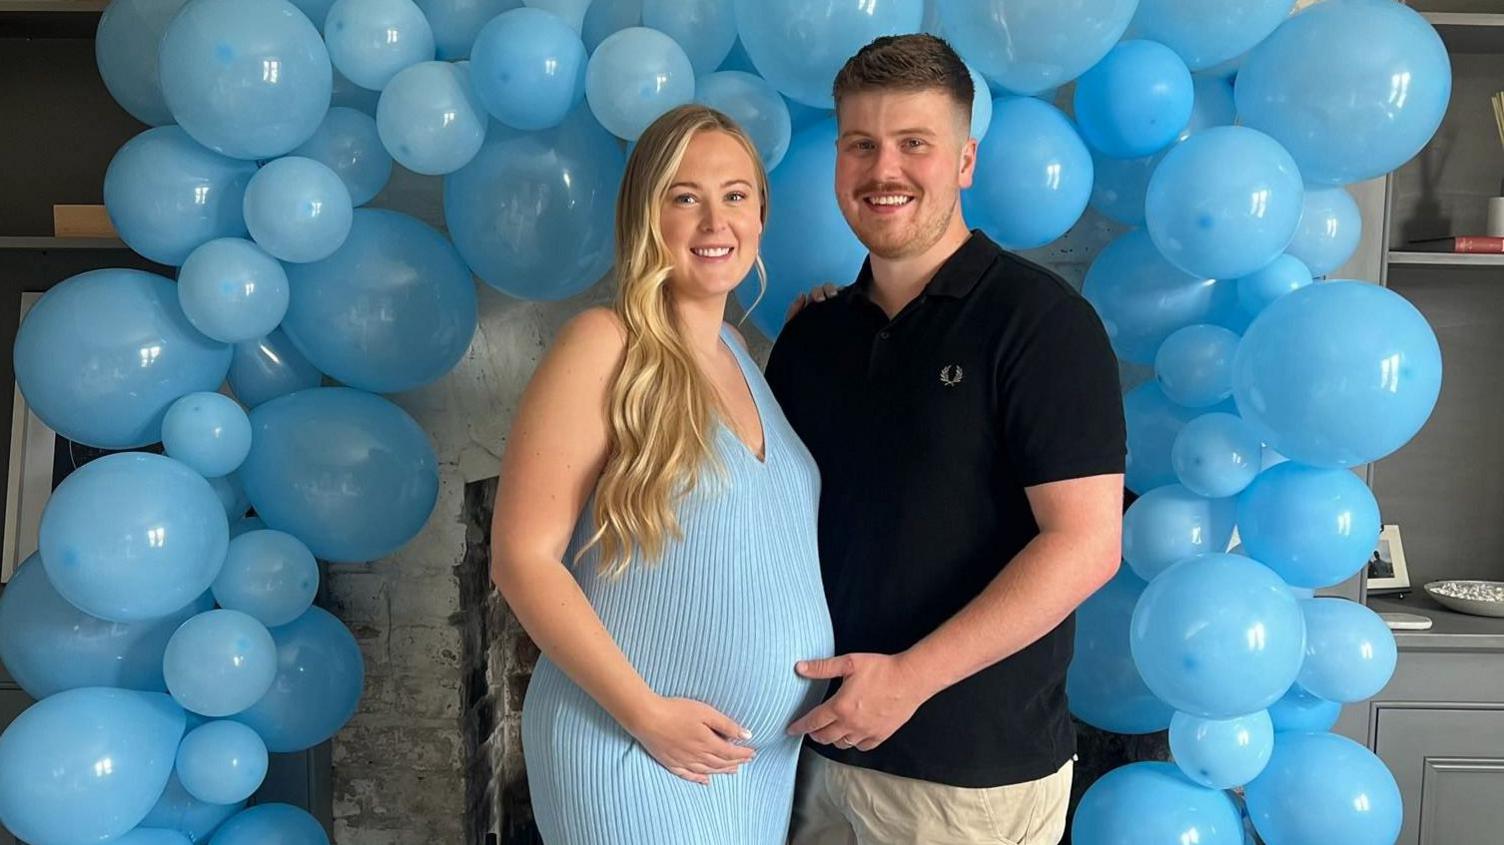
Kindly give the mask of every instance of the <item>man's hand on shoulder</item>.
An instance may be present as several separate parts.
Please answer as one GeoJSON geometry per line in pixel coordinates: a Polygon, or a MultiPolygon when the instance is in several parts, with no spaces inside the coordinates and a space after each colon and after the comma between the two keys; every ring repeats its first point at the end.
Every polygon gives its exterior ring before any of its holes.
{"type": "Polygon", "coordinates": [[[806,293],[801,293],[791,304],[786,314],[784,323],[786,323],[811,303],[822,302],[835,296],[841,288],[831,283],[825,283],[814,288],[806,293]]]}

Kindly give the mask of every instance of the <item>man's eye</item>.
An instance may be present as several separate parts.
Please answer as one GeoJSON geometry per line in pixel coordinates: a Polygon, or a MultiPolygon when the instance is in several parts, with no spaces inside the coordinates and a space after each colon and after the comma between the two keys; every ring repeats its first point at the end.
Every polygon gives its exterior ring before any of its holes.
{"type": "Polygon", "coordinates": [[[914,149],[922,146],[926,143],[922,139],[914,138],[910,138],[905,141],[905,145],[909,148],[914,149]]]}

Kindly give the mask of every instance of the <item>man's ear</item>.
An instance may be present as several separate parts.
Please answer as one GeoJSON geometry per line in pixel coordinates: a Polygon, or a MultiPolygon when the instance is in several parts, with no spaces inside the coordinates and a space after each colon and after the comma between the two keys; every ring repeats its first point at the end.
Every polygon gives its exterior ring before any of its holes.
{"type": "Polygon", "coordinates": [[[978,144],[977,139],[968,138],[963,145],[960,160],[960,170],[958,176],[958,185],[962,190],[971,188],[974,180],[978,144]]]}

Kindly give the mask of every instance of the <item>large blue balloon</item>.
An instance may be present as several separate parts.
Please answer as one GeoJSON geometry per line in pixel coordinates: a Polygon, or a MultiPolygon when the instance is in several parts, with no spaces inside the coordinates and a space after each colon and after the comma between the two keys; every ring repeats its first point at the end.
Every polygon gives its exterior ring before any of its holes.
{"type": "Polygon", "coordinates": [[[1312,283],[1312,273],[1302,261],[1289,254],[1283,254],[1265,267],[1249,275],[1238,278],[1235,282],[1240,306],[1245,314],[1251,318],[1257,316],[1273,301],[1293,291],[1312,283]]]}
{"type": "Polygon", "coordinates": [[[374,118],[370,115],[352,108],[334,106],[311,138],[291,153],[296,156],[314,160],[334,171],[344,183],[350,195],[352,205],[360,206],[369,202],[386,186],[391,174],[392,158],[383,145],[374,118]]]}
{"type": "Polygon", "coordinates": [[[1338,584],[1361,569],[1377,546],[1380,527],[1379,509],[1372,492],[1359,476],[1345,469],[1320,469],[1289,461],[1264,471],[1239,497],[1238,516],[1240,536],[1248,553],[1273,569],[1292,585],[1317,588],[1338,584]]]}
{"type": "Polygon", "coordinates": [[[1129,40],[1120,43],[1077,81],[1074,97],[1074,111],[1083,139],[1094,149],[1116,158],[1135,158],[1152,154],[1172,143],[1185,128],[1191,116],[1194,97],[1192,78],[1184,63],[1168,48],[1153,41],[1129,40]]]}
{"type": "Polygon", "coordinates": [[[1147,587],[1135,610],[1131,630],[1131,646],[1134,659],[1149,689],[1179,711],[1209,718],[1227,718],[1264,709],[1279,699],[1294,682],[1304,656],[1305,628],[1299,603],[1275,573],[1254,560],[1239,555],[1213,554],[1184,561],[1165,571],[1147,587]]]}
{"type": "Polygon", "coordinates": [[[329,59],[337,70],[357,85],[372,90],[382,90],[399,71],[414,64],[434,60],[436,51],[434,33],[422,11],[412,0],[336,0],[329,11],[324,30],[329,59]]]}
{"type": "Polygon", "coordinates": [[[247,185],[257,169],[253,162],[239,161],[203,148],[177,126],[165,126],[145,131],[122,146],[107,168],[103,189],[104,204],[113,225],[123,241],[142,256],[162,264],[181,265],[196,247],[216,238],[242,236],[247,232],[243,215],[243,199],[247,185]]]}
{"type": "Polygon", "coordinates": [[[280,531],[253,529],[232,537],[226,560],[212,587],[214,597],[221,607],[244,612],[271,629],[286,624],[301,616],[311,605],[316,595],[320,577],[316,559],[304,544],[291,535],[280,531]]]}
{"type": "Polygon", "coordinates": [[[1302,602],[1307,628],[1306,658],[1298,679],[1300,686],[1314,695],[1334,702],[1359,702],[1375,697],[1393,676],[1397,659],[1397,648],[1394,636],[1382,618],[1365,605],[1339,598],[1316,598],[1302,602]]]}
{"type": "Polygon", "coordinates": [[[221,720],[207,723],[190,731],[183,739],[176,756],[176,770],[185,789],[196,798],[214,804],[232,804],[247,799],[262,785],[268,768],[268,752],[262,739],[248,726],[230,720],[221,720]]]}
{"type": "Polygon", "coordinates": [[[435,39],[437,60],[456,61],[471,58],[472,48],[481,29],[499,14],[520,7],[520,0],[415,0],[430,25],[435,39]]]}
{"type": "Polygon", "coordinates": [[[1091,596],[1077,609],[1074,655],[1067,674],[1067,696],[1072,714],[1086,723],[1103,730],[1125,734],[1142,734],[1166,730],[1174,711],[1151,692],[1142,680],[1129,649],[1129,631],[1133,610],[1146,584],[1128,566],[1122,566],[1114,578],[1091,596]]]}
{"type": "Polygon", "coordinates": [[[276,329],[285,314],[289,295],[286,275],[280,263],[250,241],[240,238],[220,238],[205,244],[190,254],[179,274],[178,297],[185,316],[199,331],[211,339],[225,343],[236,343],[261,337],[276,329]]]}
{"type": "Polygon", "coordinates": [[[287,267],[294,293],[282,328],[314,366],[350,387],[384,393],[409,390],[431,382],[447,373],[468,349],[476,327],[477,311],[474,281],[458,253],[442,235],[417,219],[390,210],[360,209],[345,244],[326,260],[287,267]]]}
{"type": "Polygon", "coordinates": [[[244,201],[245,222],[251,236],[262,249],[284,262],[302,263],[320,260],[329,256],[343,243],[350,230],[353,204],[348,190],[338,175],[328,167],[310,159],[290,156],[267,163],[247,184],[244,201]]]}
{"type": "Polygon", "coordinates": [[[275,399],[252,410],[253,447],[240,474],[255,510],[268,526],[297,536],[320,559],[358,563],[387,556],[413,538],[427,520],[436,501],[438,485],[437,461],[424,430],[401,409],[379,396],[347,388],[315,388],[275,399]]]}
{"type": "Polygon", "coordinates": [[[696,74],[707,74],[718,68],[730,51],[738,36],[733,0],[643,0],[641,13],[643,26],[657,30],[669,36],[684,48],[696,74]]]}
{"type": "Polygon", "coordinates": [[[1126,487],[1141,495],[1157,487],[1176,483],[1177,479],[1172,460],[1173,445],[1180,432],[1188,422],[1209,410],[1233,413],[1235,409],[1230,402],[1208,409],[1190,409],[1171,402],[1155,382],[1149,381],[1124,394],[1124,412],[1127,428],[1126,487]]]}
{"type": "Polygon", "coordinates": [[[1208,413],[1190,421],[1181,431],[1172,447],[1171,460],[1180,483],[1198,495],[1212,497],[1230,497],[1240,493],[1252,482],[1261,470],[1261,443],[1256,433],[1240,418],[1232,414],[1208,413]]]}
{"type": "Polygon", "coordinates": [[[1064,234],[1080,217],[1090,197],[1093,179],[1092,157],[1068,118],[1052,105],[1031,97],[1001,98],[994,102],[990,131],[978,147],[974,194],[983,212],[996,225],[1001,244],[1014,250],[1042,246],[1064,234]]]}
{"type": "Polygon", "coordinates": [[[322,381],[322,374],[293,344],[279,328],[264,338],[235,345],[228,381],[237,398],[249,409],[279,396],[320,385],[322,381]]]}
{"type": "Polygon", "coordinates": [[[1247,56],[1236,80],[1237,109],[1244,124],[1268,134],[1289,149],[1306,181],[1321,185],[1342,185],[1376,177],[1399,167],[1423,148],[1439,126],[1449,102],[1452,81],[1449,55],[1437,32],[1418,12],[1392,0],[1343,0],[1312,5],[1280,26],[1247,56]],[[1319,77],[1321,85],[1308,84],[1319,77]]]}
{"type": "Polygon", "coordinates": [[[482,104],[491,115],[509,127],[528,131],[552,128],[561,124],[584,97],[588,56],[579,35],[556,15],[537,9],[525,8],[506,12],[485,25],[476,38],[471,65],[472,83],[482,104]]]}
{"type": "Polygon", "coordinates": [[[130,623],[104,621],[80,611],[58,594],[48,578],[39,556],[34,553],[22,563],[0,594],[0,662],[14,681],[34,699],[42,699],[68,689],[93,686],[116,687],[149,692],[166,692],[161,661],[170,637],[180,624],[192,616],[213,608],[213,598],[206,594],[176,612],[160,618],[130,623]]]}
{"type": "Polygon", "coordinates": [[[1312,276],[1326,276],[1342,266],[1356,251],[1362,233],[1362,217],[1356,202],[1346,188],[1308,189],[1305,194],[1300,222],[1293,240],[1287,248],[1288,255],[1303,261],[1312,276]]]}
{"type": "MultiPolygon", "coordinates": [[[[593,0],[586,14],[582,27],[581,36],[588,52],[592,52],[606,38],[622,29],[642,25],[642,0],[593,0]]],[[[755,71],[749,67],[736,69],[755,71]]]]}
{"type": "Polygon", "coordinates": [[[243,711],[259,700],[268,690],[277,674],[276,647],[266,627],[249,615],[238,611],[219,609],[198,615],[184,623],[173,636],[164,655],[164,676],[173,698],[188,711],[211,717],[224,717],[243,711]]]}
{"type": "Polygon", "coordinates": [[[806,105],[826,109],[833,108],[832,81],[847,59],[878,36],[918,32],[923,19],[923,0],[734,0],[737,27],[742,45],[760,73],[782,93],[806,105]]]}
{"type": "Polygon", "coordinates": [[[1186,777],[1204,786],[1217,789],[1226,789],[1246,784],[1259,774],[1269,761],[1275,740],[1274,727],[1267,711],[1262,710],[1226,719],[1206,719],[1182,713],[1175,714],[1170,726],[1169,739],[1174,761],[1186,777]]]}
{"type": "Polygon", "coordinates": [[[614,34],[603,41],[589,59],[586,76],[586,96],[591,110],[602,126],[619,137],[633,142],[658,117],[675,107],[691,102],[695,94],[694,69],[683,49],[664,33],[644,27],[633,27],[614,34]]]}
{"type": "Polygon", "coordinates": [[[160,47],[160,76],[165,100],[178,124],[199,143],[224,155],[244,159],[268,159],[283,155],[308,139],[320,124],[331,102],[332,74],[329,57],[319,33],[304,14],[286,0],[246,3],[241,0],[196,0],[183,8],[164,33],[160,47]]]}
{"type": "Polygon", "coordinates": [[[760,296],[760,283],[754,271],[737,289],[738,299],[758,329],[769,338],[775,338],[782,327],[787,309],[797,296],[822,283],[844,285],[856,277],[866,256],[866,250],[851,232],[838,206],[832,186],[836,155],[837,128],[834,119],[827,119],[796,134],[781,166],[770,175],[770,206],[779,210],[769,218],[761,239],[761,253],[767,273],[767,291],[760,296]]]}
{"type": "Polygon", "coordinates": [[[1064,3],[1054,0],[938,0],[943,31],[965,61],[1008,90],[1021,94],[1037,94],[1069,82],[1099,62],[1124,34],[1139,0],[1080,0],[1064,3]]]}
{"type": "Polygon", "coordinates": [[[159,455],[132,452],[107,455],[80,467],[56,488],[44,509],[39,532],[40,554],[52,584],[63,597],[88,614],[112,621],[130,622],[167,616],[194,601],[208,589],[223,563],[228,543],[228,526],[224,509],[209,483],[186,465],[159,455]]]}
{"type": "Polygon", "coordinates": [[[271,688],[259,702],[233,719],[254,728],[272,752],[302,751],[328,739],[354,715],[364,686],[364,661],[354,637],[344,625],[325,610],[315,607],[293,622],[271,630],[277,645],[279,669],[271,688]]]}
{"type": "Polygon", "coordinates": [[[1340,718],[1341,703],[1322,699],[1301,688],[1298,683],[1291,687],[1281,699],[1269,707],[1268,711],[1276,732],[1297,731],[1329,731],[1340,718]]]}
{"type": "Polygon", "coordinates": [[[1278,735],[1273,755],[1263,774],[1246,786],[1247,811],[1265,842],[1310,845],[1341,842],[1345,845],[1392,845],[1399,836],[1403,818],[1402,797],[1393,776],[1379,758],[1360,744],[1336,734],[1291,732],[1278,735]]]}
{"type": "Polygon", "coordinates": [[[153,127],[174,122],[162,93],[158,69],[158,45],[167,26],[187,0],[117,0],[108,4],[100,18],[94,40],[96,61],[102,81],[114,99],[137,120],[153,127]]]}
{"type": "Polygon", "coordinates": [[[488,117],[471,84],[469,63],[422,62],[400,71],[383,90],[377,113],[378,130],[383,144],[396,160],[409,170],[426,175],[448,174],[467,164],[479,150],[485,139],[488,117]]]}
{"type": "Polygon", "coordinates": [[[172,770],[176,748],[186,726],[183,711],[164,694],[92,687],[65,691],[33,705],[13,721],[0,736],[0,823],[17,837],[34,845],[69,845],[73,843],[109,841],[136,827],[163,791],[172,770]]]}
{"type": "Polygon", "coordinates": [[[1167,337],[1157,351],[1154,361],[1156,379],[1168,398],[1179,404],[1195,408],[1210,407],[1231,397],[1231,364],[1239,339],[1237,334],[1220,326],[1197,324],[1179,329],[1167,337]]]}
{"type": "Polygon", "coordinates": [[[485,146],[470,164],[444,179],[444,215],[456,248],[477,276],[500,291],[524,299],[559,300],[578,294],[599,280],[611,266],[615,199],[625,165],[618,143],[595,122],[588,109],[580,107],[558,128],[526,134],[493,128],[485,146]]]}
{"type": "Polygon", "coordinates": [[[1146,226],[1154,242],[1167,260],[1189,273],[1228,279],[1254,272],[1277,258],[1291,241],[1299,221],[1303,199],[1301,176],[1289,154],[1269,136],[1242,126],[1220,126],[1193,135],[1170,150],[1152,175],[1146,197],[1146,226]]]}
{"type": "Polygon", "coordinates": [[[1428,419],[1438,397],[1442,378],[1442,359],[1437,339],[1425,317],[1403,297],[1387,288],[1361,282],[1345,281],[1306,286],[1271,303],[1247,330],[1233,362],[1234,395],[1241,415],[1255,427],[1266,443],[1293,460],[1318,466],[1351,467],[1382,458],[1407,443],[1428,419]]]}
{"type": "Polygon", "coordinates": [[[1226,551],[1234,525],[1236,502],[1231,499],[1211,499],[1195,494],[1178,484],[1155,488],[1134,501],[1123,517],[1122,542],[1124,559],[1142,579],[1151,581],[1175,564],[1193,557],[1226,551]]]}
{"type": "Polygon", "coordinates": [[[250,424],[245,412],[236,401],[220,393],[204,391],[190,394],[176,401],[169,409],[164,419],[162,436],[165,454],[184,463],[207,478],[219,478],[227,475],[240,466],[250,448],[251,436],[250,424]]]}
{"type": "Polygon", "coordinates": [[[222,805],[212,804],[201,801],[187,792],[174,771],[156,803],[141,823],[142,827],[176,830],[186,836],[194,843],[206,843],[219,826],[243,807],[245,802],[222,805]]]}
{"type": "Polygon", "coordinates": [[[1133,24],[1138,36],[1164,44],[1178,54],[1192,70],[1207,69],[1241,56],[1269,35],[1288,15],[1295,0],[1221,0],[1217,2],[1202,0],[1140,0],[1133,24]]]}
{"type": "Polygon", "coordinates": [[[329,845],[329,838],[318,821],[301,809],[290,804],[261,804],[247,809],[228,820],[214,837],[213,845],[329,845]]]}
{"type": "Polygon", "coordinates": [[[1073,821],[1072,842],[1076,845],[1163,845],[1169,843],[1194,843],[1198,845],[1244,845],[1242,817],[1231,797],[1223,791],[1200,786],[1187,779],[1171,762],[1138,762],[1112,770],[1093,784],[1083,796],[1073,821]]]}
{"type": "Polygon", "coordinates": [[[747,132],[757,149],[765,167],[769,172],[776,168],[788,151],[792,135],[791,120],[786,102],[768,82],[753,74],[737,71],[722,71],[701,76],[697,83],[695,101],[725,113],[747,132]]]}

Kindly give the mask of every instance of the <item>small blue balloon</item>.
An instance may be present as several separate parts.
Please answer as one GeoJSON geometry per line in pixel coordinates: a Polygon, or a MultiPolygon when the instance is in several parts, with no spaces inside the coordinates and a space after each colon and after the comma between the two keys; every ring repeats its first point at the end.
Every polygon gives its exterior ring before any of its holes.
{"type": "Polygon", "coordinates": [[[297,536],[320,559],[344,562],[367,562],[389,555],[415,536],[431,514],[438,492],[437,460],[424,430],[401,409],[381,397],[348,388],[315,388],[275,399],[252,410],[253,446],[240,474],[257,514],[271,527],[297,536]]]}
{"type": "Polygon", "coordinates": [[[160,78],[165,99],[177,123],[204,147],[234,158],[262,160],[281,156],[307,140],[320,124],[331,102],[332,78],[329,57],[318,31],[303,13],[286,0],[246,3],[236,0],[194,0],[167,27],[160,44],[160,78]]]}
{"type": "MultiPolygon", "coordinates": [[[[1176,483],[1177,479],[1172,460],[1173,444],[1183,428],[1191,420],[1203,414],[1205,410],[1188,408],[1170,402],[1156,382],[1149,381],[1124,394],[1124,411],[1127,429],[1126,487],[1141,495],[1157,487],[1176,483]]],[[[1232,413],[1236,410],[1229,401],[1210,410],[1232,413]]]]}
{"type": "Polygon", "coordinates": [[[1241,56],[1268,36],[1285,20],[1295,0],[1235,0],[1213,3],[1202,0],[1140,0],[1133,24],[1138,36],[1164,44],[1180,56],[1192,70],[1207,69],[1241,56]]]}
{"type": "Polygon", "coordinates": [[[245,412],[236,401],[219,393],[197,392],[184,396],[172,405],[164,418],[162,438],[166,455],[184,463],[208,479],[226,476],[240,466],[250,448],[251,434],[249,420],[245,412]]]}
{"type": "Polygon", "coordinates": [[[1403,819],[1402,797],[1393,776],[1383,762],[1365,747],[1345,737],[1327,733],[1279,733],[1271,760],[1261,776],[1246,785],[1247,810],[1264,842],[1293,843],[1342,843],[1346,845],[1390,845],[1398,840],[1403,819]]]}
{"type": "MultiPolygon", "coordinates": [[[[336,173],[345,184],[354,206],[365,205],[378,195],[390,178],[393,159],[382,144],[376,123],[371,114],[348,107],[332,107],[312,137],[290,154],[319,162],[336,173]]],[[[375,113],[378,103],[372,102],[370,112],[375,113]]]]}
{"type": "Polygon", "coordinates": [[[290,2],[302,12],[322,35],[329,10],[335,0],[290,0],[290,2]]]}
{"type": "Polygon", "coordinates": [[[187,0],[118,0],[107,5],[100,17],[94,40],[96,62],[103,82],[113,98],[137,120],[151,126],[161,126],[175,122],[161,91],[158,67],[158,45],[167,26],[187,0]]]}
{"type": "Polygon", "coordinates": [[[1288,253],[1277,258],[1270,264],[1254,273],[1235,280],[1240,308],[1250,317],[1255,317],[1275,300],[1293,291],[1312,283],[1312,274],[1303,262],[1288,253]]]}
{"type": "Polygon", "coordinates": [[[455,61],[469,59],[478,34],[484,26],[498,15],[521,6],[520,0],[415,0],[431,27],[436,45],[436,58],[443,61],[455,61]]]}
{"type": "Polygon", "coordinates": [[[312,605],[320,580],[319,569],[311,551],[298,539],[285,532],[253,529],[231,538],[225,563],[212,586],[214,597],[221,607],[246,613],[271,629],[298,619],[312,605]]]}
{"type": "Polygon", "coordinates": [[[1077,81],[1074,97],[1074,111],[1083,139],[1094,149],[1115,158],[1136,158],[1152,154],[1171,144],[1185,128],[1191,116],[1194,97],[1192,78],[1184,63],[1168,48],[1153,41],[1129,40],[1120,43],[1077,81]]]}
{"type": "Polygon", "coordinates": [[[364,661],[355,639],[343,623],[324,610],[314,607],[293,622],[271,631],[277,645],[279,670],[271,688],[258,703],[233,718],[255,729],[272,752],[293,752],[310,748],[330,738],[354,715],[364,686],[364,661]]]}
{"type": "Polygon", "coordinates": [[[1302,602],[1307,628],[1306,658],[1298,678],[1299,685],[1312,694],[1333,702],[1357,702],[1369,699],[1380,693],[1393,675],[1397,659],[1397,647],[1394,635],[1380,616],[1363,604],[1340,598],[1316,598],[1302,602]]]}
{"type": "Polygon", "coordinates": [[[305,811],[290,804],[260,804],[244,810],[225,823],[214,837],[213,845],[329,845],[329,838],[318,821],[305,811]]]}
{"type": "Polygon", "coordinates": [[[1237,334],[1219,326],[1198,324],[1179,329],[1166,338],[1155,355],[1155,376],[1162,390],[1171,401],[1191,408],[1206,408],[1228,399],[1232,395],[1231,364],[1239,339],[1237,334]]]}
{"type": "Polygon", "coordinates": [[[222,717],[239,713],[258,701],[268,690],[277,674],[276,647],[266,627],[249,615],[238,611],[219,609],[198,615],[185,622],[171,638],[164,656],[164,676],[173,698],[187,710],[210,717],[222,717]]]}
{"type": "MultiPolygon", "coordinates": [[[[642,25],[642,0],[593,0],[584,18],[581,35],[587,52],[593,52],[596,47],[609,36],[624,29],[642,25]]],[[[720,67],[719,69],[732,69],[749,70],[749,68],[734,68],[720,67]]]]}
{"type": "Polygon", "coordinates": [[[641,9],[642,25],[666,34],[684,49],[696,74],[707,74],[718,68],[728,55],[738,36],[733,0],[642,0],[641,9]]]}
{"type": "Polygon", "coordinates": [[[379,92],[360,87],[335,70],[333,74],[333,86],[331,96],[331,107],[340,107],[354,109],[374,118],[379,100],[379,92]]]}
{"type": "Polygon", "coordinates": [[[1094,181],[1089,204],[1094,210],[1115,221],[1128,226],[1143,226],[1145,198],[1150,179],[1163,154],[1128,159],[1112,158],[1092,149],[1094,181]]]}
{"type": "Polygon", "coordinates": [[[578,34],[582,31],[585,17],[588,9],[592,4],[594,0],[522,0],[525,6],[546,11],[559,17],[563,20],[578,34]]]}
{"type": "Polygon", "coordinates": [[[848,58],[879,36],[918,32],[923,19],[923,0],[868,0],[862,3],[810,3],[805,0],[733,0],[740,42],[759,73],[783,94],[808,106],[824,109],[834,108],[831,83],[848,58]]]}
{"type": "Polygon", "coordinates": [[[236,475],[232,473],[228,475],[209,479],[210,483],[226,512],[227,518],[233,523],[243,517],[250,506],[248,497],[244,493],[243,486],[236,475]]]}
{"type": "Polygon", "coordinates": [[[1180,485],[1168,485],[1151,490],[1133,502],[1124,515],[1122,533],[1123,558],[1140,578],[1150,582],[1175,564],[1194,557],[1226,551],[1234,525],[1236,502],[1232,499],[1210,499],[1191,492],[1180,485]]]}
{"type": "Polygon", "coordinates": [[[185,317],[205,336],[224,343],[236,343],[261,337],[274,330],[285,315],[289,295],[286,275],[280,263],[250,241],[240,238],[220,238],[196,248],[184,263],[178,279],[178,298],[185,317]]]}
{"type": "Polygon", "coordinates": [[[246,232],[242,207],[246,187],[256,171],[256,163],[233,159],[205,149],[175,125],[147,130],[120,147],[107,169],[103,189],[104,204],[114,227],[127,246],[149,259],[167,265],[180,266],[195,248],[215,238],[243,236],[246,232]]]}
{"type": "Polygon", "coordinates": [[[1160,845],[1164,843],[1195,843],[1199,845],[1244,845],[1242,817],[1231,797],[1224,791],[1202,787],[1188,780],[1173,763],[1161,762],[1138,762],[1112,770],[1095,782],[1083,796],[1073,821],[1072,841],[1078,845],[1160,845]]]}
{"type": "Polygon", "coordinates": [[[469,64],[432,61],[409,66],[394,76],[383,91],[377,113],[377,123],[382,142],[394,158],[406,168],[422,175],[443,175],[458,169],[470,161],[484,142],[488,117],[471,84],[469,64]]]}
{"type": "Polygon", "coordinates": [[[786,101],[765,80],[752,74],[738,71],[721,71],[700,77],[697,82],[696,101],[726,114],[747,132],[757,149],[766,170],[771,171],[778,166],[787,152],[792,138],[792,126],[786,101]]]}
{"type": "Polygon", "coordinates": [[[113,621],[130,622],[166,616],[193,602],[209,588],[223,562],[228,542],[228,526],[224,511],[210,484],[186,465],[161,455],[129,452],[104,456],[77,469],[56,488],[43,511],[39,533],[39,548],[52,585],[70,602],[89,614],[113,621]]]}
{"type": "Polygon", "coordinates": [[[134,830],[117,839],[111,840],[112,845],[192,845],[193,841],[184,834],[178,831],[169,829],[155,829],[142,827],[134,830]]]}
{"type": "Polygon", "coordinates": [[[1312,276],[1325,276],[1336,270],[1348,261],[1356,251],[1362,233],[1362,217],[1356,202],[1345,188],[1335,187],[1306,190],[1300,222],[1295,235],[1287,249],[1288,254],[1304,263],[1312,276]]]}
{"type": "Polygon", "coordinates": [[[1153,240],[1166,259],[1187,272],[1219,279],[1246,275],[1264,267],[1280,255],[1292,239],[1300,216],[1303,200],[1301,176],[1289,154],[1268,135],[1240,126],[1218,126],[1196,133],[1171,149],[1152,175],[1146,199],[1146,226],[1153,240]]]}
{"type": "Polygon", "coordinates": [[[1317,466],[1352,467],[1384,457],[1407,443],[1427,420],[1438,399],[1442,377],[1442,359],[1437,339],[1425,316],[1399,294],[1378,285],[1352,281],[1338,281],[1303,287],[1270,304],[1248,328],[1235,356],[1233,374],[1234,395],[1241,415],[1256,428],[1265,442],[1293,460],[1317,466]]]}
{"type": "Polygon", "coordinates": [[[1232,414],[1209,413],[1192,420],[1180,431],[1172,448],[1171,460],[1181,484],[1198,495],[1217,498],[1235,496],[1244,490],[1261,471],[1261,444],[1257,435],[1242,419],[1232,414]]]}
{"type": "Polygon", "coordinates": [[[245,222],[251,236],[262,249],[284,262],[303,263],[327,258],[343,243],[350,230],[353,206],[349,191],[336,173],[324,165],[310,159],[288,156],[266,164],[251,180],[246,189],[244,203],[245,222]]]}
{"type": "Polygon", "coordinates": [[[268,754],[265,744],[254,730],[238,722],[225,720],[209,722],[188,732],[177,751],[176,770],[183,787],[194,797],[211,804],[232,804],[249,798],[263,783],[268,769],[268,754]]]}
{"type": "Polygon", "coordinates": [[[603,41],[590,58],[586,74],[586,97],[591,110],[602,126],[620,138],[633,141],[658,117],[677,106],[692,102],[695,92],[694,69],[683,49],[664,33],[644,27],[633,27],[614,34],[603,41]]]}
{"type": "Polygon", "coordinates": [[[993,98],[983,75],[973,67],[967,66],[973,83],[973,99],[971,111],[970,137],[979,141],[985,137],[991,124],[993,107],[993,98]]]}
{"type": "Polygon", "coordinates": [[[1329,731],[1339,719],[1341,710],[1340,703],[1319,698],[1300,687],[1298,683],[1291,687],[1281,699],[1269,707],[1268,711],[1276,732],[1297,731],[1329,731]]]}
{"type": "Polygon", "coordinates": [[[1374,495],[1361,478],[1348,470],[1315,468],[1291,461],[1264,471],[1239,497],[1238,518],[1240,536],[1250,555],[1277,571],[1289,584],[1317,588],[1337,584],[1362,569],[1377,546],[1380,527],[1380,513],[1374,495]]]}
{"type": "Polygon", "coordinates": [[[1261,710],[1254,713],[1225,719],[1207,719],[1176,712],[1170,726],[1169,741],[1174,761],[1186,777],[1204,786],[1216,789],[1227,789],[1248,783],[1262,771],[1271,757],[1275,740],[1273,725],[1268,712],[1261,710]]]}
{"type": "Polygon", "coordinates": [[[984,212],[998,228],[1001,244],[1012,249],[1029,249],[1047,244],[1065,233],[1080,218],[1090,196],[1093,182],[1092,157],[1068,118],[1055,107],[1034,98],[1016,97],[995,100],[990,130],[978,148],[975,192],[984,212]]]}
{"type": "Polygon", "coordinates": [[[172,770],[175,752],[185,726],[184,712],[164,694],[92,687],[65,691],[38,702],[20,714],[0,735],[0,819],[11,834],[30,843],[106,842],[135,829],[162,792],[172,770]]]}
{"type": "Polygon", "coordinates": [[[324,30],[329,59],[337,70],[357,85],[372,90],[382,90],[399,71],[414,64],[434,60],[436,52],[434,33],[422,11],[412,0],[336,0],[330,8],[324,30]]]}
{"type": "Polygon", "coordinates": [[[235,345],[228,381],[237,398],[248,408],[253,408],[278,396],[321,385],[323,375],[293,344],[279,328],[264,338],[235,345]]]}
{"type": "Polygon", "coordinates": [[[232,540],[247,532],[266,529],[266,525],[259,517],[253,516],[246,516],[231,524],[230,529],[230,536],[232,540]]]}
{"type": "Polygon", "coordinates": [[[1067,674],[1066,689],[1071,713],[1078,719],[1102,730],[1124,734],[1143,734],[1166,730],[1174,711],[1151,692],[1142,680],[1129,649],[1129,630],[1133,611],[1146,583],[1124,565],[1111,581],[1098,590],[1077,609],[1073,658],[1067,674]]]}
{"type": "Polygon", "coordinates": [[[552,128],[560,125],[584,97],[588,56],[579,35],[557,16],[539,9],[523,8],[503,13],[484,26],[476,39],[471,62],[472,84],[484,108],[501,123],[516,129],[530,131],[552,128]]]}
{"type": "Polygon", "coordinates": [[[1183,140],[1209,128],[1233,125],[1236,119],[1236,107],[1233,87],[1228,80],[1214,76],[1195,74],[1193,78],[1194,100],[1192,112],[1186,126],[1178,136],[1178,140],[1183,140]]]}
{"type": "MultiPolygon", "coordinates": [[[[212,804],[198,800],[187,792],[174,771],[156,803],[141,823],[142,827],[174,830],[189,838],[192,843],[207,843],[216,829],[225,821],[243,808],[244,802],[222,805],[212,804]]],[[[194,714],[187,714],[191,724],[194,714]]]]}
{"type": "MultiPolygon", "coordinates": [[[[1081,0],[1064,4],[1051,0],[942,0],[938,3],[941,27],[963,59],[1007,90],[1026,95],[1037,94],[1070,82],[1098,63],[1123,36],[1139,0],[1081,0]]],[[[917,21],[906,31],[918,31],[917,21]]]]}

